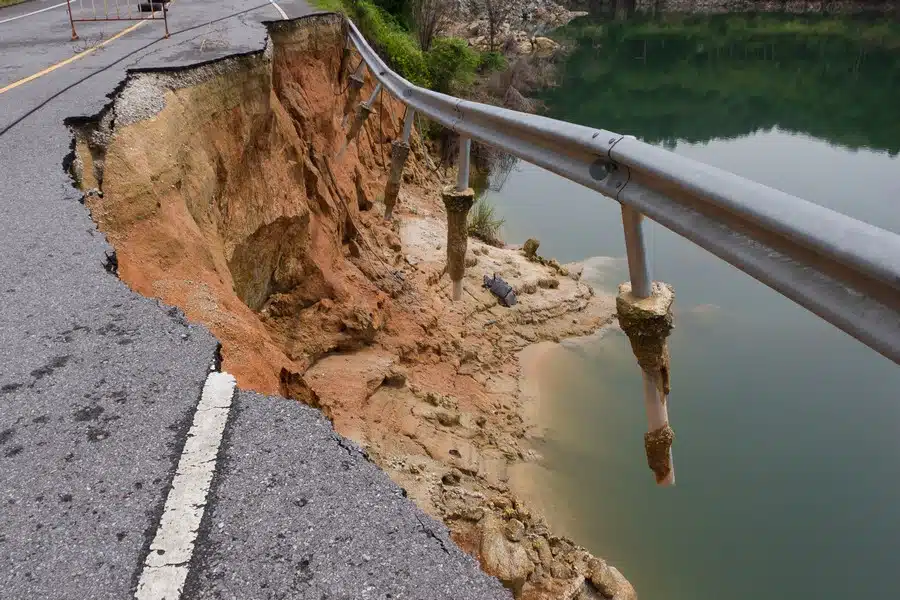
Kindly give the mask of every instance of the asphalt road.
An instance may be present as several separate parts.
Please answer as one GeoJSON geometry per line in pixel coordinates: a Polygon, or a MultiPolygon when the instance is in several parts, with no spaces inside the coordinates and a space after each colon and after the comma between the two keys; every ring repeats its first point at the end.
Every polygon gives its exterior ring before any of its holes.
{"type": "MultiPolygon", "coordinates": [[[[98,113],[129,68],[183,65],[262,47],[265,36],[261,21],[279,19],[279,12],[267,1],[175,0],[170,11],[170,40],[162,40],[162,23],[148,23],[81,59],[0,94],[0,416],[0,599],[119,599],[133,598],[207,374],[216,359],[217,341],[203,328],[186,322],[179,311],[134,294],[107,269],[111,250],[92,222],[62,166],[72,140],[62,120],[98,113]]],[[[450,542],[445,529],[415,508],[397,487],[313,410],[288,400],[236,393],[183,598],[509,598],[508,594],[450,542]]],[[[65,7],[0,24],[0,88],[44,69],[124,29],[129,23],[79,24],[80,41],[72,42],[65,7]]],[[[49,0],[0,9],[0,21],[57,3],[49,0]]],[[[291,18],[310,11],[304,2],[278,2],[291,18]]]]}

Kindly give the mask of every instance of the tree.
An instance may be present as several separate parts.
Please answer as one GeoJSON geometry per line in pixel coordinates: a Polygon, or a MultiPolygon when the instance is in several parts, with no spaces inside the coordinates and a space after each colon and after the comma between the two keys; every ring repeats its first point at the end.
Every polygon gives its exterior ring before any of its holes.
{"type": "Polygon", "coordinates": [[[492,53],[497,50],[497,40],[502,24],[506,22],[516,8],[519,3],[515,0],[469,0],[469,5],[472,13],[486,20],[488,28],[488,37],[489,49],[492,53]]]}
{"type": "Polygon", "coordinates": [[[442,33],[449,23],[452,6],[451,0],[412,0],[411,5],[413,25],[421,48],[425,52],[429,51],[436,36],[442,33]]]}

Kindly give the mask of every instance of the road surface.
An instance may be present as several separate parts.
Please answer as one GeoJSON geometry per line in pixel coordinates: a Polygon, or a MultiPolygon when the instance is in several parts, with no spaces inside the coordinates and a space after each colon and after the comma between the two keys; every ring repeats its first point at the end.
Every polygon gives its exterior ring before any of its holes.
{"type": "MultiPolygon", "coordinates": [[[[147,23],[57,69],[47,69],[115,36],[130,23],[79,24],[80,41],[72,42],[65,8],[39,0],[0,10],[0,106],[0,512],[0,599],[120,599],[129,598],[257,598],[508,598],[509,594],[451,542],[444,527],[417,510],[390,480],[349,442],[336,435],[321,414],[296,402],[238,391],[213,398],[214,410],[196,409],[216,358],[217,342],[204,328],[186,322],[179,311],[133,293],[109,271],[111,249],[97,231],[62,165],[72,143],[63,119],[96,114],[130,68],[180,65],[262,48],[265,36],[261,22],[281,18],[280,9],[266,0],[175,0],[169,14],[170,40],[162,39],[162,23],[147,23]],[[166,533],[160,524],[183,483],[173,482],[196,466],[183,456],[189,431],[216,409],[227,417],[221,446],[212,447],[214,472],[207,506],[198,506],[199,527],[166,533]],[[141,589],[154,565],[184,573],[184,593],[141,589]],[[168,534],[189,540],[190,559],[164,555],[168,534]]],[[[277,2],[291,18],[310,12],[303,1],[277,2]]]]}

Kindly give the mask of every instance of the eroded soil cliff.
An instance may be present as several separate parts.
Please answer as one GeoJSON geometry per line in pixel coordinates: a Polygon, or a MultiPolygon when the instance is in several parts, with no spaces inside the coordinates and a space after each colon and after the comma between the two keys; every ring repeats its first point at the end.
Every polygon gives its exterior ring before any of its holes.
{"type": "MultiPolygon", "coordinates": [[[[611,298],[599,297],[574,274],[527,259],[519,250],[490,247],[470,239],[464,301],[450,302],[445,266],[445,215],[438,193],[443,181],[428,169],[424,146],[415,135],[395,221],[385,223],[379,198],[390,158],[390,144],[399,134],[404,107],[384,94],[360,136],[339,159],[335,158],[344,140],[345,77],[359,59],[342,60],[343,36],[339,17],[317,16],[271,25],[269,47],[263,52],[176,71],[132,73],[104,112],[93,119],[72,121],[77,146],[71,169],[95,221],[114,247],[119,276],[136,291],[182,309],[190,320],[206,324],[222,343],[223,368],[235,375],[241,388],[291,397],[323,409],[340,433],[356,441],[430,514],[446,522],[457,542],[522,598],[632,598],[635,593],[619,572],[564,538],[557,537],[509,491],[509,467],[535,457],[527,442],[533,430],[524,422],[516,353],[532,342],[586,334],[609,322],[614,308],[611,298]],[[499,273],[519,290],[519,305],[505,309],[481,285],[482,275],[499,273]]],[[[370,79],[361,94],[367,98],[374,86],[370,79]]]]}

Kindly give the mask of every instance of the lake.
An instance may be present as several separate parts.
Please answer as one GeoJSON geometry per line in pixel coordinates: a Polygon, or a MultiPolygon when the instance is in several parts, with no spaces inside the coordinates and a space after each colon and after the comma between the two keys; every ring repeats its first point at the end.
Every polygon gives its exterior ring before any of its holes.
{"type": "MultiPolygon", "coordinates": [[[[644,599],[900,598],[900,468],[900,368],[753,279],[651,222],[646,236],[653,275],[676,289],[676,327],[670,339],[672,367],[671,421],[677,437],[673,448],[678,485],[658,489],[646,464],[642,437],[646,428],[640,374],[625,337],[617,331],[575,347],[559,346],[545,356],[537,386],[553,408],[548,431],[540,446],[543,468],[535,481],[550,523],[621,569],[644,599]]],[[[561,32],[576,46],[562,68],[562,85],[543,95],[550,116],[630,135],[818,203],[889,230],[900,232],[900,50],[895,27],[873,22],[724,16],[711,18],[577,22],[561,32]]],[[[511,244],[538,237],[541,254],[566,262],[595,257],[615,257],[585,275],[606,292],[627,279],[619,205],[538,168],[520,163],[489,196],[505,219],[504,238],[511,244]]]]}

